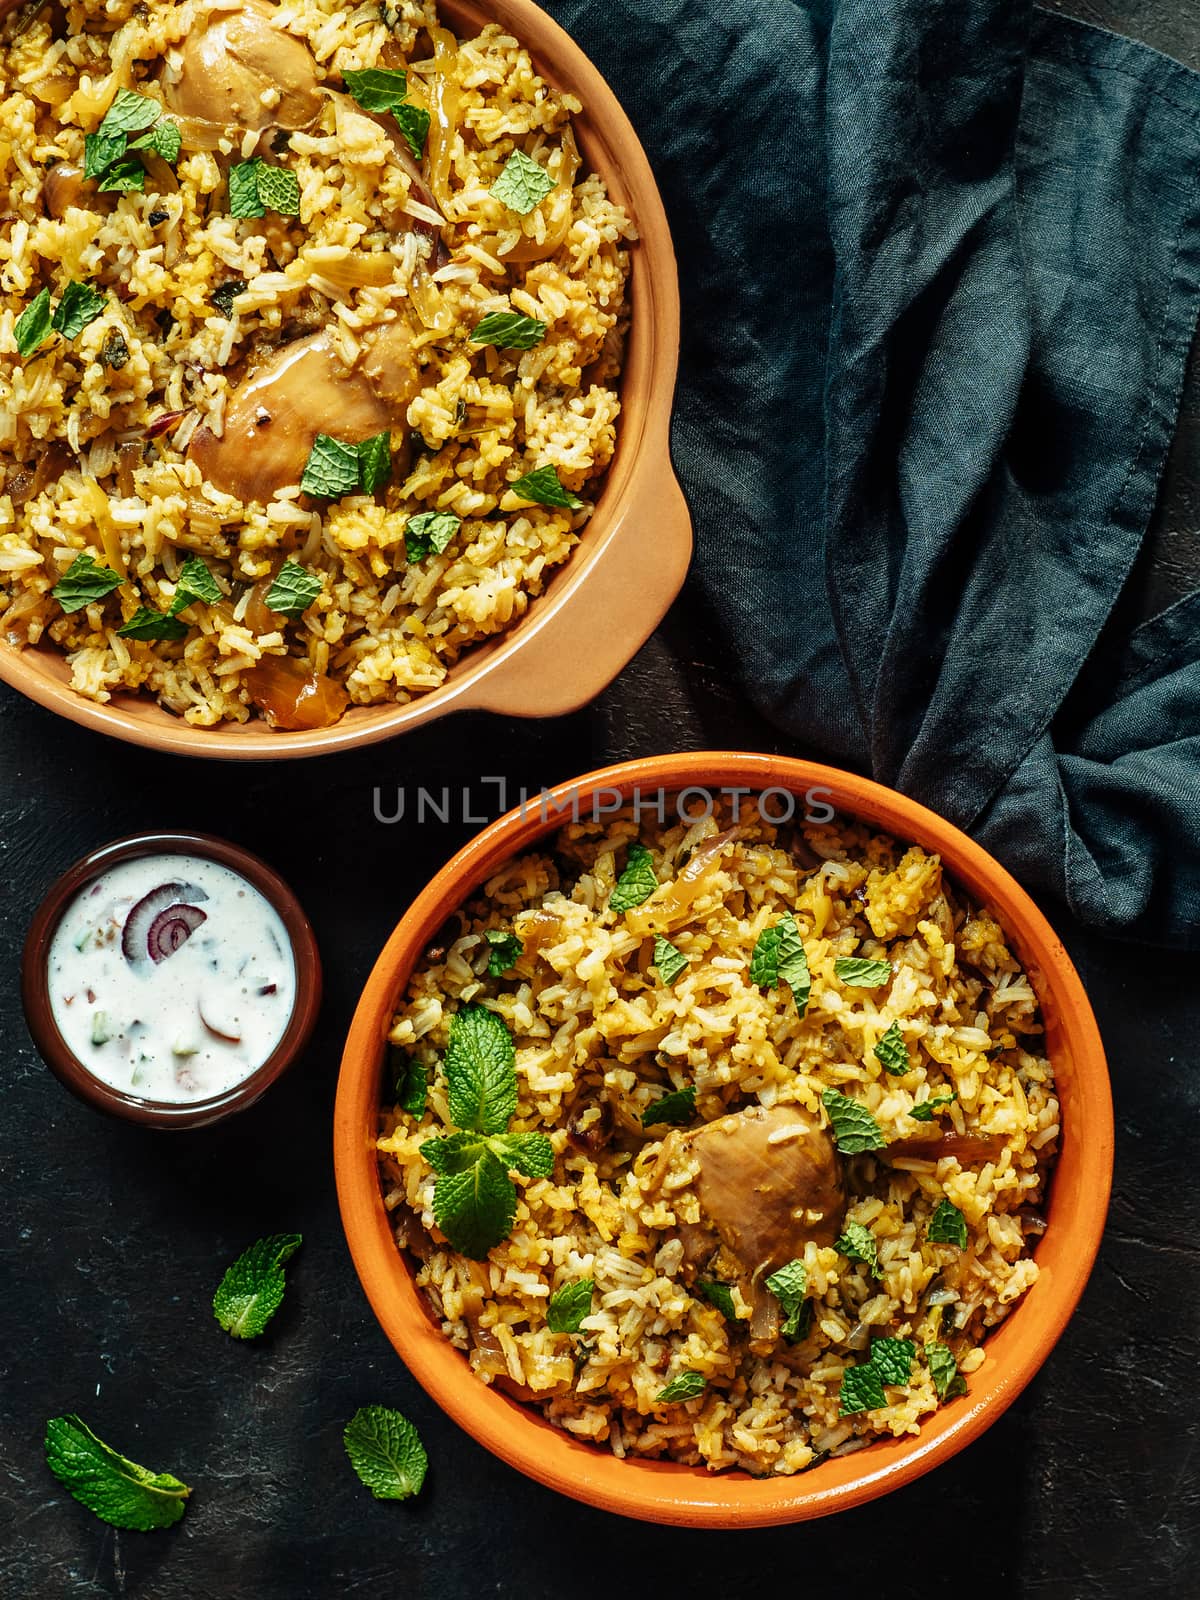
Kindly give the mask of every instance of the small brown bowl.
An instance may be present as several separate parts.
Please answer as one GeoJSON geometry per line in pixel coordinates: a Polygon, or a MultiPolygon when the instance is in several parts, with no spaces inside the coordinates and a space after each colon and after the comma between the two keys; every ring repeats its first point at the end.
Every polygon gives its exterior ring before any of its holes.
{"type": "Polygon", "coordinates": [[[201,833],[143,833],[110,843],[84,856],[53,884],[35,913],[26,938],[22,959],[21,992],[27,1026],[44,1061],[68,1089],[95,1108],[147,1127],[189,1129],[207,1125],[251,1106],[282,1075],[306,1046],[320,1010],[323,972],[313,929],[294,894],[284,881],[258,857],[227,841],[201,833]],[[286,1029],[276,1049],[254,1073],[222,1094],[200,1101],[179,1103],[147,1100],[124,1093],[98,1079],[79,1061],[62,1036],[53,1015],[48,988],[48,961],[51,943],[62,916],[84,887],[116,864],[146,855],[200,855],[230,869],[253,885],[275,909],[288,932],[296,967],[296,1002],[286,1029]]]}

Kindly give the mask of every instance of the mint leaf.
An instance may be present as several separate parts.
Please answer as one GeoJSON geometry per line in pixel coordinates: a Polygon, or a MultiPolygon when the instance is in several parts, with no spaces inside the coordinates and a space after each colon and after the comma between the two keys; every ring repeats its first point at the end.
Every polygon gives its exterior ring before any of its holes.
{"type": "Polygon", "coordinates": [[[552,1143],[546,1135],[536,1132],[512,1132],[490,1136],[488,1146],[508,1170],[514,1170],[529,1178],[550,1178],[554,1170],[554,1152],[552,1143]]]}
{"type": "Polygon", "coordinates": [[[508,485],[509,491],[527,501],[548,507],[575,510],[581,509],[583,502],[577,495],[562,485],[555,467],[550,464],[534,470],[508,485]]]}
{"type": "Polygon", "coordinates": [[[962,1248],[966,1248],[968,1236],[966,1221],[963,1213],[947,1199],[942,1199],[934,1210],[927,1229],[927,1238],[933,1243],[946,1243],[962,1248]]]}
{"type": "Polygon", "coordinates": [[[84,147],[84,178],[89,179],[101,178],[113,164],[126,155],[127,139],[124,133],[107,134],[106,133],[85,134],[84,147]]]}
{"type": "Polygon", "coordinates": [[[129,149],[134,150],[148,149],[153,151],[169,164],[174,164],[178,157],[181,149],[181,134],[178,125],[169,120],[162,120],[138,138],[130,142],[129,149]]]}
{"type": "Polygon", "coordinates": [[[213,304],[228,321],[234,316],[233,301],[246,290],[247,286],[243,280],[229,279],[212,290],[210,298],[213,304]]]}
{"type": "Polygon", "coordinates": [[[547,330],[545,322],[514,312],[498,312],[484,317],[476,326],[470,336],[470,343],[482,346],[493,346],[499,349],[529,350],[543,341],[547,330]]]}
{"type": "Polygon", "coordinates": [[[108,300],[107,294],[84,282],[70,281],[66,287],[52,318],[52,327],[67,340],[72,340],[103,312],[108,300]]]}
{"type": "Polygon", "coordinates": [[[949,1106],[957,1099],[956,1093],[950,1092],[945,1094],[933,1097],[912,1107],[909,1114],[915,1120],[923,1122],[931,1122],[935,1114],[949,1106]]]}
{"type": "Polygon", "coordinates": [[[491,977],[501,977],[510,971],[523,952],[523,942],[515,934],[503,930],[491,929],[486,931],[486,939],[490,947],[487,966],[487,975],[491,977]]]}
{"type": "Polygon", "coordinates": [[[423,559],[431,553],[443,553],[460,529],[462,521],[455,515],[448,512],[428,511],[409,516],[404,529],[406,558],[411,563],[423,559]]]}
{"type": "Polygon", "coordinates": [[[359,1478],[378,1500],[405,1500],[418,1493],[426,1477],[428,1462],[427,1454],[414,1425],[398,1411],[376,1405],[360,1407],[343,1431],[343,1442],[349,1460],[359,1478]]]}
{"type": "Polygon", "coordinates": [[[310,607],[321,592],[322,582],[320,577],[289,558],[283,563],[265,597],[265,603],[270,610],[294,619],[300,617],[310,607]]]}
{"type": "Polygon", "coordinates": [[[424,1064],[396,1046],[389,1046],[389,1062],[392,1079],[392,1091],[395,1102],[412,1117],[419,1119],[424,1115],[427,1101],[428,1077],[424,1064]]]}
{"type": "Polygon", "coordinates": [[[452,1018],[448,1045],[443,1064],[447,1082],[450,1115],[457,1128],[488,1134],[503,1133],[516,1110],[518,1096],[513,1039],[501,1016],[479,1005],[467,1005],[458,1010],[452,1018]]]}
{"type": "MultiPolygon", "coordinates": [[[[446,1172],[438,1178],[434,1188],[433,1207],[436,1224],[454,1249],[471,1259],[484,1260],[489,1250],[506,1239],[511,1231],[516,1212],[517,1192],[502,1163],[492,1151],[485,1147],[474,1164],[459,1172],[446,1172]]],[[[437,1141],[427,1141],[424,1150],[437,1141]]]]}
{"type": "Polygon", "coordinates": [[[839,1414],[843,1416],[883,1408],[887,1403],[880,1374],[872,1361],[849,1367],[844,1373],[840,1393],[839,1414]]]}
{"type": "Polygon", "coordinates": [[[749,975],[751,982],[768,989],[776,987],[781,980],[789,984],[800,1015],[804,1015],[811,992],[811,980],[805,951],[795,919],[791,914],[785,914],[780,920],[760,933],[751,956],[749,975]]]}
{"type": "Polygon", "coordinates": [[[52,319],[50,305],[50,289],[44,287],[14,322],[13,333],[18,352],[23,358],[32,355],[48,338],[52,330],[52,319]]]}
{"type": "Polygon", "coordinates": [[[422,1143],[420,1150],[423,1157],[439,1176],[454,1175],[472,1171],[488,1150],[488,1139],[475,1132],[458,1131],[447,1136],[429,1138],[422,1143]]]}
{"type": "Polygon", "coordinates": [[[564,1285],[552,1293],[547,1306],[547,1325],[553,1333],[577,1333],[584,1318],[590,1314],[592,1297],[595,1289],[594,1280],[589,1278],[564,1285]]]}
{"type": "Polygon", "coordinates": [[[956,1358],[947,1346],[937,1341],[931,1341],[926,1346],[926,1357],[930,1374],[940,1402],[967,1392],[967,1385],[963,1376],[959,1373],[956,1358]]]}
{"type": "Polygon", "coordinates": [[[851,1221],[846,1223],[842,1235],[836,1240],[834,1248],[849,1260],[863,1263],[873,1277],[878,1278],[882,1276],[878,1263],[877,1244],[871,1231],[863,1224],[851,1221]]]}
{"type": "Polygon", "coordinates": [[[108,166],[98,185],[98,192],[144,192],[146,174],[144,166],[136,155],[125,155],[108,166]]]}
{"type": "Polygon", "coordinates": [[[665,1124],[681,1126],[693,1120],[696,1113],[696,1091],[694,1087],[688,1087],[682,1090],[668,1093],[647,1107],[642,1116],[643,1127],[665,1124]]]}
{"type": "Polygon", "coordinates": [[[165,614],[145,606],[140,606],[133,617],[116,630],[118,636],[145,641],[176,641],[187,637],[188,626],[170,614],[165,614]]]}
{"type": "Polygon", "coordinates": [[[659,885],[650,850],[639,842],[635,841],[629,845],[626,865],[617,880],[609,898],[609,909],[618,913],[622,913],[643,903],[655,892],[659,885]]]}
{"type": "Polygon", "coordinates": [[[300,480],[300,487],[303,492],[323,498],[338,498],[358,489],[360,482],[360,468],[357,447],[319,432],[313,443],[300,480]]]}
{"type": "Polygon", "coordinates": [[[715,1280],[703,1280],[697,1279],[694,1286],[697,1293],[718,1309],[727,1321],[734,1322],[738,1320],[730,1286],[715,1280]]]}
{"type": "Polygon", "coordinates": [[[539,164],[519,150],[512,154],[491,189],[492,195],[510,209],[521,215],[528,215],[555,187],[555,182],[539,164]]]}
{"type": "Polygon", "coordinates": [[[392,111],[404,101],[407,93],[407,77],[403,70],[372,68],[359,70],[345,70],[342,75],[348,93],[362,109],[375,113],[384,113],[392,111]]]}
{"type": "Polygon", "coordinates": [[[235,218],[259,218],[265,216],[265,209],[259,196],[258,181],[259,170],[264,163],[257,157],[250,161],[236,164],[229,170],[228,185],[229,213],[235,218]]]}
{"type": "Polygon", "coordinates": [[[124,135],[146,129],[158,120],[163,111],[157,101],[123,88],[118,90],[110,107],[99,126],[98,133],[103,136],[124,135]]]}
{"type": "Polygon", "coordinates": [[[384,431],[379,434],[359,443],[356,448],[358,458],[360,484],[364,493],[372,494],[390,478],[392,467],[390,431],[384,431]]]}
{"type": "Polygon", "coordinates": [[[766,1287],[778,1298],[786,1318],[782,1328],[783,1337],[793,1340],[800,1338],[807,1329],[808,1321],[811,1317],[811,1308],[806,1309],[807,1270],[802,1260],[795,1259],[766,1278],[766,1287]]]}
{"type": "Polygon", "coordinates": [[[45,1450],[47,1466],[73,1497],[108,1524],[121,1529],[145,1531],[172,1526],[182,1518],[191,1489],[170,1473],[153,1473],[106,1446],[74,1413],[50,1419],[46,1425],[45,1450]]]}
{"type": "Polygon", "coordinates": [[[688,958],[672,943],[660,935],[655,937],[653,963],[664,985],[672,985],[690,963],[688,958]]]}
{"type": "Polygon", "coordinates": [[[429,112],[412,104],[406,102],[393,107],[393,116],[415,159],[419,161],[423,156],[431,121],[429,112]]]}
{"type": "Polygon", "coordinates": [[[218,603],[222,597],[222,592],[210,569],[202,559],[193,557],[185,561],[178,575],[175,594],[170,610],[172,617],[196,600],[210,605],[218,603]]]}
{"type": "Polygon", "coordinates": [[[283,1267],[301,1245],[303,1236],[296,1234],[277,1234],[261,1239],[247,1249],[226,1271],[214,1295],[213,1312],[221,1327],[235,1338],[248,1339],[259,1337],[282,1302],[286,1284],[283,1267]]]}
{"type": "Polygon", "coordinates": [[[298,216],[300,212],[300,195],[297,175],[291,169],[259,163],[256,171],[257,193],[260,205],[281,215],[298,216]]]}
{"type": "Polygon", "coordinates": [[[852,1154],[883,1148],[887,1141],[879,1125],[869,1111],[857,1101],[833,1089],[827,1089],[821,1097],[830,1120],[836,1146],[842,1154],[852,1154]]]}
{"type": "Polygon", "coordinates": [[[655,1403],[673,1403],[690,1400],[700,1395],[706,1387],[707,1381],[699,1371],[688,1370],[679,1374],[667,1383],[657,1396],[655,1403]]]}
{"type": "Polygon", "coordinates": [[[835,960],[835,975],[844,983],[851,986],[874,988],[886,983],[892,975],[893,968],[890,961],[853,957],[840,957],[835,960]]]}
{"type": "Polygon", "coordinates": [[[104,597],[121,586],[123,580],[114,570],[96,563],[90,554],[84,553],[76,557],[71,566],[50,592],[65,613],[71,614],[104,597]]]}
{"type": "Polygon", "coordinates": [[[893,1021],[875,1045],[873,1053],[890,1075],[902,1075],[910,1070],[912,1065],[907,1045],[898,1023],[893,1021]]]}
{"type": "Polygon", "coordinates": [[[910,1382],[912,1364],[916,1351],[913,1341],[904,1339],[880,1338],[873,1342],[870,1354],[870,1364],[874,1366],[884,1384],[899,1385],[910,1382]]]}

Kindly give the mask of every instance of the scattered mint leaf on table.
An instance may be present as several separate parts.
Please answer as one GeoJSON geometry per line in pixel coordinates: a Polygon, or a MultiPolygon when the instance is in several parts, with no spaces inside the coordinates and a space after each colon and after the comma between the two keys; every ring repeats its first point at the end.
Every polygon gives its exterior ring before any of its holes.
{"type": "Polygon", "coordinates": [[[18,352],[23,357],[28,357],[41,347],[52,331],[51,297],[49,288],[43,288],[14,322],[13,333],[18,352]]]}
{"type": "Polygon", "coordinates": [[[618,878],[609,898],[609,909],[621,914],[645,902],[659,886],[650,849],[635,840],[629,847],[626,866],[618,878]]]}
{"type": "Polygon", "coordinates": [[[956,1093],[952,1092],[933,1097],[912,1107],[910,1114],[913,1119],[922,1122],[931,1122],[936,1114],[951,1105],[957,1098],[956,1093]]]}
{"type": "Polygon", "coordinates": [[[321,591],[322,585],[320,577],[289,558],[283,563],[265,597],[265,603],[270,610],[294,619],[300,617],[313,603],[321,591]]]}
{"type": "Polygon", "coordinates": [[[491,977],[502,977],[511,970],[523,952],[523,944],[520,938],[514,934],[503,930],[491,929],[486,931],[486,938],[490,947],[487,965],[487,975],[491,977]]]}
{"type": "Polygon", "coordinates": [[[182,1518],[191,1489],[170,1473],[153,1473],[105,1445],[75,1414],[51,1418],[46,1426],[45,1453],[48,1467],[73,1497],[104,1521],[117,1528],[144,1531],[172,1526],[182,1518]]]}
{"type": "Polygon", "coordinates": [[[521,499],[551,508],[578,510],[584,503],[575,493],[562,485],[554,465],[545,465],[530,472],[508,484],[508,490],[521,499]]]}
{"type": "Polygon", "coordinates": [[[461,519],[449,512],[428,511],[409,516],[405,526],[405,540],[406,558],[411,563],[425,558],[431,553],[442,554],[461,528],[461,519]]]}
{"type": "Polygon", "coordinates": [[[672,943],[660,935],[655,938],[652,965],[656,968],[663,985],[671,986],[689,965],[689,959],[672,943]]]}
{"type": "Polygon", "coordinates": [[[685,1125],[694,1119],[696,1112],[696,1089],[690,1086],[681,1090],[667,1093],[647,1107],[642,1116],[643,1128],[665,1123],[675,1126],[685,1125]]]}
{"type": "Polygon", "coordinates": [[[51,591],[63,611],[69,614],[105,597],[122,584],[122,578],[110,568],[97,564],[91,554],[83,553],[76,557],[71,566],[51,591]]]}
{"type": "Polygon", "coordinates": [[[427,1454],[414,1425],[398,1411],[373,1404],[360,1408],[344,1429],[343,1440],[346,1453],[358,1477],[377,1499],[406,1500],[417,1494],[424,1483],[428,1466],[427,1454]]]}
{"type": "Polygon", "coordinates": [[[529,350],[543,341],[547,330],[546,322],[513,312],[498,312],[484,317],[476,326],[470,336],[470,343],[482,346],[492,346],[499,349],[529,350]]]}
{"type": "Polygon", "coordinates": [[[655,1403],[673,1403],[690,1400],[700,1395],[707,1386],[707,1380],[700,1372],[689,1370],[679,1374],[667,1383],[657,1396],[655,1403]]]}
{"type": "Polygon", "coordinates": [[[840,957],[835,960],[835,975],[844,983],[851,986],[872,988],[881,986],[890,979],[893,969],[890,961],[853,957],[840,957]]]}
{"type": "Polygon", "coordinates": [[[873,1277],[878,1278],[882,1275],[879,1268],[877,1246],[874,1236],[865,1225],[853,1221],[845,1224],[844,1230],[835,1243],[834,1248],[848,1259],[863,1263],[873,1277]]]}
{"type": "Polygon", "coordinates": [[[518,150],[511,155],[491,189],[491,193],[507,207],[521,215],[527,215],[555,189],[555,182],[537,162],[518,150]]]}
{"type": "Polygon", "coordinates": [[[873,1054],[890,1075],[902,1075],[910,1070],[912,1064],[907,1044],[897,1022],[893,1021],[875,1045],[873,1054]]]}
{"type": "Polygon", "coordinates": [[[720,1311],[727,1321],[734,1322],[738,1320],[735,1306],[733,1301],[731,1286],[715,1280],[697,1279],[694,1286],[697,1293],[720,1311]]]}
{"type": "Polygon", "coordinates": [[[948,1398],[967,1393],[967,1384],[958,1369],[956,1358],[947,1346],[937,1341],[931,1341],[926,1346],[926,1358],[930,1374],[940,1401],[944,1403],[948,1398]]]}
{"type": "Polygon", "coordinates": [[[857,1101],[833,1089],[826,1089],[821,1097],[829,1118],[835,1143],[842,1154],[854,1154],[885,1147],[887,1141],[879,1125],[869,1111],[857,1101]]]}
{"type": "Polygon", "coordinates": [[[547,1305],[547,1325],[553,1333],[574,1333],[579,1331],[583,1319],[590,1313],[592,1296],[595,1288],[594,1280],[589,1278],[563,1285],[552,1294],[547,1305]]]}
{"type": "Polygon", "coordinates": [[[968,1235],[964,1214],[947,1199],[942,1199],[934,1210],[928,1226],[927,1236],[930,1241],[936,1243],[946,1243],[962,1248],[966,1248],[968,1235]]]}
{"type": "Polygon", "coordinates": [[[298,1234],[278,1234],[261,1239],[247,1249],[226,1271],[213,1298],[213,1313],[222,1328],[236,1338],[249,1339],[257,1337],[262,1333],[282,1302],[286,1285],[283,1267],[301,1245],[302,1236],[298,1234]]]}

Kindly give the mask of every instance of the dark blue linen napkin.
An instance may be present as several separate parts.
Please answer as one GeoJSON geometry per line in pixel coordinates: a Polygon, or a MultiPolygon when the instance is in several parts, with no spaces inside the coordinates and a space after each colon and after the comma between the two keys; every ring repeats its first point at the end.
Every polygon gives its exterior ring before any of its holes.
{"type": "Polygon", "coordinates": [[[1055,894],[1083,921],[1157,942],[1200,942],[1200,594],[1125,636],[1106,625],[1145,534],[1175,422],[1200,293],[1200,76],[1142,46],[1010,0],[617,0],[560,0],[550,7],[607,75],[638,129],[662,187],[679,258],[685,328],[672,448],[697,523],[697,578],[721,622],[735,668],[760,710],[817,754],[868,770],[967,828],[1031,887],[1055,894]]]}

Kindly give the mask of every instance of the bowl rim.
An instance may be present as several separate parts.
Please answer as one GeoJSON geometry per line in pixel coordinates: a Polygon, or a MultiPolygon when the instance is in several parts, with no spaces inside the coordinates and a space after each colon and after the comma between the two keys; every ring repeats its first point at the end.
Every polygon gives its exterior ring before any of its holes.
{"type": "Polygon", "coordinates": [[[190,725],[145,694],[120,689],[104,704],[73,691],[63,655],[44,643],[19,649],[0,639],[0,681],[57,716],[111,738],[172,754],[219,760],[284,760],[336,753],[400,736],[445,715],[475,708],[526,717],[568,714],[592,700],[632,658],[665,614],[683,584],[692,550],[691,520],[671,462],[669,431],[679,352],[680,306],[677,266],[666,213],[650,162],[616,94],[580,45],[535,0],[438,0],[455,30],[497,21],[521,38],[545,79],[578,94],[584,105],[573,121],[585,159],[633,213],[640,240],[632,253],[629,299],[631,317],[616,447],[592,515],[566,561],[554,570],[521,619],[501,633],[479,641],[455,663],[443,685],[408,701],[353,707],[330,729],[270,731],[262,719],[207,728],[190,725]],[[615,587],[615,566],[623,570],[621,621],[587,657],[573,651],[571,643],[595,592],[602,607],[604,586],[615,587]],[[646,564],[642,524],[654,526],[658,560],[646,564]],[[537,670],[549,654],[559,671],[537,670]]]}
{"type": "Polygon", "coordinates": [[[27,1026],[41,1057],[64,1086],[91,1107],[142,1126],[169,1129],[190,1129],[208,1125],[252,1106],[301,1054],[313,1032],[320,1009],[323,983],[320,957],[314,930],[297,897],[280,875],[253,853],[231,842],[203,832],[157,830],[119,838],[88,852],[53,881],[34,914],[25,939],[21,961],[21,995],[27,1026]],[[199,1101],[171,1102],[138,1098],[98,1079],[74,1053],[58,1028],[49,996],[48,961],[50,948],[61,919],[82,890],[112,866],[153,855],[189,855],[203,856],[247,879],[276,910],[288,934],[295,965],[295,1002],[286,1028],[274,1050],[252,1074],[221,1093],[199,1101]]]}
{"type": "Polygon", "coordinates": [[[993,857],[954,825],[900,793],[851,773],[792,757],[718,751],[682,753],[624,762],[554,787],[541,807],[511,810],[468,842],[421,891],[395,928],[369,977],[351,1023],[339,1074],[334,1121],[334,1156],[339,1205],[352,1259],[374,1314],[412,1374],[450,1417],[498,1457],[546,1486],[607,1511],[653,1522],[712,1528],[759,1527],[793,1522],[844,1510],[902,1486],[950,1458],[997,1419],[1029,1383],[1063,1331],[1086,1284],[1102,1236],[1113,1172],[1113,1112],[1103,1045],[1087,996],[1060,939],[1028,895],[993,857]],[[568,820],[552,814],[573,796],[661,787],[668,794],[729,783],[798,794],[821,790],[840,811],[941,853],[951,876],[996,913],[1034,984],[1048,1029],[1063,1041],[1055,1066],[1059,1089],[1069,1102],[1048,1205],[1049,1227],[1038,1248],[1040,1280],[984,1344],[985,1359],[967,1394],[932,1413],[915,1437],[884,1440],[791,1477],[758,1479],[737,1471],[716,1474],[670,1462],[622,1460],[564,1434],[527,1406],[477,1381],[434,1322],[391,1235],[377,1175],[374,1120],[388,1024],[396,1000],[429,937],[499,864],[568,820]]]}

